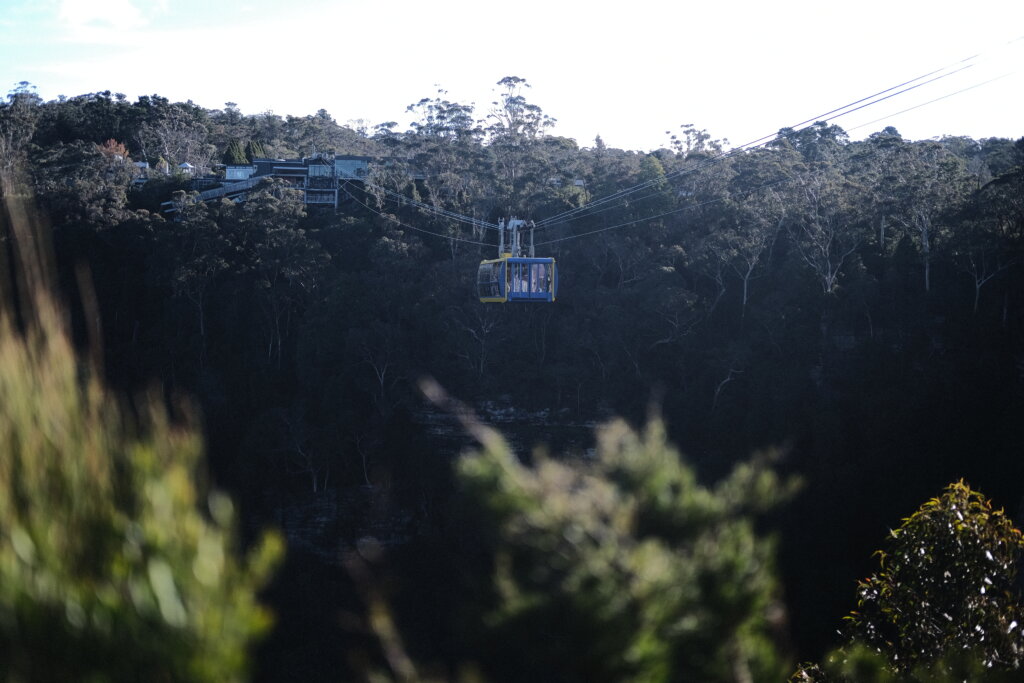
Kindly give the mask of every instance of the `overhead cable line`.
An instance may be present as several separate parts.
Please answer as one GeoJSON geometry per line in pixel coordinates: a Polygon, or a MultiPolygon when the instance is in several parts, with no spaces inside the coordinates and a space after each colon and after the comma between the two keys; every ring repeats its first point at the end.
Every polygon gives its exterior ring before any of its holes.
{"type": "Polygon", "coordinates": [[[394,198],[394,201],[398,201],[409,204],[444,217],[473,225],[478,227],[490,229],[497,229],[498,225],[477,218],[471,217],[415,200],[406,196],[388,189],[381,186],[370,183],[364,183],[364,186],[380,190],[394,198]]]}
{"type": "MultiPolygon", "coordinates": [[[[396,218],[377,210],[356,198],[351,191],[349,194],[355,202],[372,212],[391,222],[408,229],[450,241],[470,244],[482,246],[493,246],[487,243],[438,233],[404,223],[396,218]]],[[[349,183],[345,182],[346,190],[349,183]]]]}
{"type": "MultiPolygon", "coordinates": [[[[655,215],[637,219],[611,226],[604,227],[587,232],[535,243],[538,247],[596,234],[613,230],[679,213],[683,211],[699,208],[723,201],[726,197],[719,197],[696,204],[689,205],[655,215]]],[[[748,195],[768,187],[791,181],[791,178],[785,177],[764,183],[748,191],[748,195]]]]}
{"type": "MultiPolygon", "coordinates": [[[[940,79],[947,77],[971,67],[974,64],[968,64],[955,70],[929,80],[888,95],[884,98],[880,96],[934,75],[946,70],[956,65],[975,59],[979,55],[975,55],[920,76],[843,106],[805,120],[790,127],[796,131],[801,130],[801,126],[805,126],[820,121],[828,121],[896,96],[940,79]]],[[[777,133],[773,133],[741,145],[740,148],[755,147],[773,140],[777,137],[777,133]]]]}
{"type": "Polygon", "coordinates": [[[1009,72],[988,80],[972,85],[942,96],[908,108],[850,128],[849,130],[856,130],[923,107],[934,103],[994,82],[1015,74],[1017,72],[1009,72]]]}

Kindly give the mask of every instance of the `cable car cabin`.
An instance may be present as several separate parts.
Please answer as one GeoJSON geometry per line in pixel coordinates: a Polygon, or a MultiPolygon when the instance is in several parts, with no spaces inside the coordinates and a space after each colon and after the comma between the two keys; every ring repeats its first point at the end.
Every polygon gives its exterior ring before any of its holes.
{"type": "Polygon", "coordinates": [[[555,302],[558,284],[555,258],[535,258],[506,256],[498,259],[481,261],[478,273],[478,291],[480,301],[486,303],[501,303],[513,301],[555,302]]]}

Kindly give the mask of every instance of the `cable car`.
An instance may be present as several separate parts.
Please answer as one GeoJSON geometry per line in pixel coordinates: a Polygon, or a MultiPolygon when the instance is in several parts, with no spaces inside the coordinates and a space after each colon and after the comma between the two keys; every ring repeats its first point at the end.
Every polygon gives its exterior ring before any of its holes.
{"type": "Polygon", "coordinates": [[[557,294],[557,273],[555,260],[550,258],[518,257],[504,256],[497,259],[482,261],[478,271],[478,292],[481,303],[503,303],[511,301],[523,301],[554,302],[557,294]]]}
{"type": "Polygon", "coordinates": [[[483,260],[479,266],[477,282],[479,300],[484,303],[502,303],[514,301],[535,302],[554,302],[557,294],[558,280],[555,259],[550,257],[535,257],[532,244],[533,229],[530,225],[531,244],[529,258],[520,254],[520,231],[526,227],[526,222],[512,217],[506,226],[503,219],[499,222],[500,245],[498,259],[483,260]],[[509,249],[505,247],[505,231],[510,232],[509,249]]]}

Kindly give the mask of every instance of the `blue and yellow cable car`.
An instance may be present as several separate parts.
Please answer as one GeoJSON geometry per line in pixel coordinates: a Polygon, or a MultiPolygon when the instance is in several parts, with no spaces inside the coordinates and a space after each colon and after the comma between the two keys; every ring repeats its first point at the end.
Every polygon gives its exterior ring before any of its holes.
{"type": "Polygon", "coordinates": [[[512,301],[525,301],[554,302],[557,294],[557,271],[554,258],[506,257],[482,261],[478,271],[478,290],[480,301],[486,303],[502,303],[512,301]]]}
{"type": "Polygon", "coordinates": [[[550,257],[533,257],[531,225],[531,255],[527,257],[519,255],[520,249],[519,231],[526,225],[525,221],[513,218],[506,227],[503,220],[499,224],[500,237],[499,258],[482,261],[479,267],[477,281],[479,300],[484,303],[503,303],[513,301],[552,302],[556,300],[558,281],[555,259],[550,257]],[[504,230],[511,232],[509,250],[505,250],[504,230]]]}

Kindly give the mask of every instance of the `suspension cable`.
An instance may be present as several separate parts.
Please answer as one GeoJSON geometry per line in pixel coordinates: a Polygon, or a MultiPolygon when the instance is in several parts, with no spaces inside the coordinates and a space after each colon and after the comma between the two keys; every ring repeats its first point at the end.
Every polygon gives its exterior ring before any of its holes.
{"type": "Polygon", "coordinates": [[[447,218],[466,223],[482,228],[493,229],[497,229],[498,225],[476,218],[467,216],[445,209],[434,206],[411,198],[378,185],[366,182],[364,186],[382,191],[393,198],[393,201],[406,203],[447,218]]]}
{"type": "MultiPolygon", "coordinates": [[[[494,246],[487,243],[438,233],[404,223],[392,215],[386,214],[361,201],[349,190],[348,194],[354,201],[373,213],[378,215],[387,220],[400,226],[411,230],[451,241],[482,246],[494,246]]],[[[342,181],[347,190],[348,192],[348,181],[342,181]]]]}

